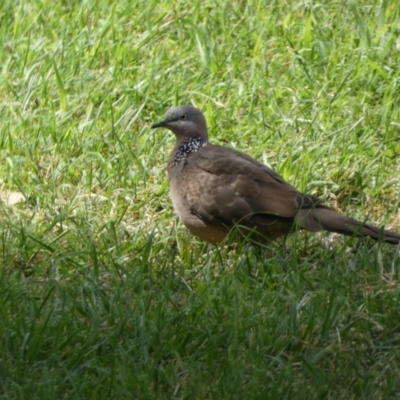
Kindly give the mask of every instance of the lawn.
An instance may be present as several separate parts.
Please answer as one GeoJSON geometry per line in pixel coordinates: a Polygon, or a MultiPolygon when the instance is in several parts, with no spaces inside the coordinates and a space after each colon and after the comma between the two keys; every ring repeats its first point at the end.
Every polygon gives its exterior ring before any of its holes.
{"type": "Polygon", "coordinates": [[[4,0],[0,4],[0,192],[21,192],[27,200],[16,205],[0,204],[0,392],[3,399],[398,399],[400,391],[400,263],[398,246],[325,233],[299,232],[286,240],[259,247],[245,243],[210,246],[193,237],[178,220],[169,201],[166,162],[175,140],[168,131],[148,129],[173,105],[192,104],[205,111],[212,142],[238,149],[269,165],[299,189],[321,197],[342,213],[400,232],[400,10],[397,0],[309,1],[279,0],[216,1],[94,0],[52,2],[45,0],[4,0]]]}

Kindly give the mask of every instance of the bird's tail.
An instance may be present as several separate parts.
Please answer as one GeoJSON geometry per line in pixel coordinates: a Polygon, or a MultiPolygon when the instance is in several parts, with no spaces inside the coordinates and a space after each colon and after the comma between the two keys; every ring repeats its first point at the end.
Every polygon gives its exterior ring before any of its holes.
{"type": "Polygon", "coordinates": [[[319,206],[312,208],[305,208],[301,209],[296,217],[296,223],[302,228],[314,232],[325,230],[346,235],[353,235],[361,237],[370,237],[375,240],[381,240],[393,244],[400,244],[400,234],[373,226],[339,214],[333,210],[327,207],[319,205],[319,206]]]}

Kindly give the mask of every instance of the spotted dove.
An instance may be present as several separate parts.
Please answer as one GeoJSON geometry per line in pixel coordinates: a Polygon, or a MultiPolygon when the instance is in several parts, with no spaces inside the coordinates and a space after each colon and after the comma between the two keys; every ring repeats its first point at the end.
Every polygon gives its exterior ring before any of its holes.
{"type": "Polygon", "coordinates": [[[168,171],[170,186],[170,194],[174,208],[185,226],[195,235],[211,243],[219,243],[232,231],[238,232],[243,236],[250,236],[258,241],[273,238],[279,235],[285,235],[299,228],[314,232],[325,230],[342,234],[379,239],[392,244],[400,244],[400,234],[376,227],[339,214],[317,197],[301,193],[271,169],[247,155],[230,148],[209,144],[206,120],[201,111],[191,106],[179,106],[169,110],[163,121],[153,124],[152,128],[162,127],[171,130],[176,135],[176,143],[168,162],[168,171]]]}

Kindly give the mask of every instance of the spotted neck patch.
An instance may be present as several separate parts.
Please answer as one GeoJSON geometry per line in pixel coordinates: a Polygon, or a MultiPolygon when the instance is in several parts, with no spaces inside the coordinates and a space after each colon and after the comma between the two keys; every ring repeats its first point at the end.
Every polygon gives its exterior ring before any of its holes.
{"type": "Polygon", "coordinates": [[[189,137],[180,145],[176,153],[174,158],[174,162],[173,166],[175,166],[180,163],[180,161],[188,156],[188,155],[197,151],[202,147],[203,147],[207,144],[207,140],[199,137],[189,137]]]}

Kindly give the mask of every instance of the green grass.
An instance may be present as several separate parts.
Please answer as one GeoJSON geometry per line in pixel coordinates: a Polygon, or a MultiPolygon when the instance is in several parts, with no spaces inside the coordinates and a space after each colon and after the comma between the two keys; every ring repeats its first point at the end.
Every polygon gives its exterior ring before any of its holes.
{"type": "Polygon", "coordinates": [[[169,106],[192,103],[205,111],[213,142],[237,148],[272,166],[299,189],[321,196],[343,213],[400,231],[400,77],[400,10],[396,1],[225,1],[87,1],[5,0],[0,5],[0,190],[22,191],[29,200],[12,207],[0,203],[0,381],[1,399],[396,399],[400,391],[400,314],[399,255],[396,246],[328,235],[299,233],[286,242],[259,249],[247,245],[211,247],[193,238],[176,219],[169,200],[166,161],[175,139],[164,130],[149,131],[150,124],[161,119],[169,106]]]}

